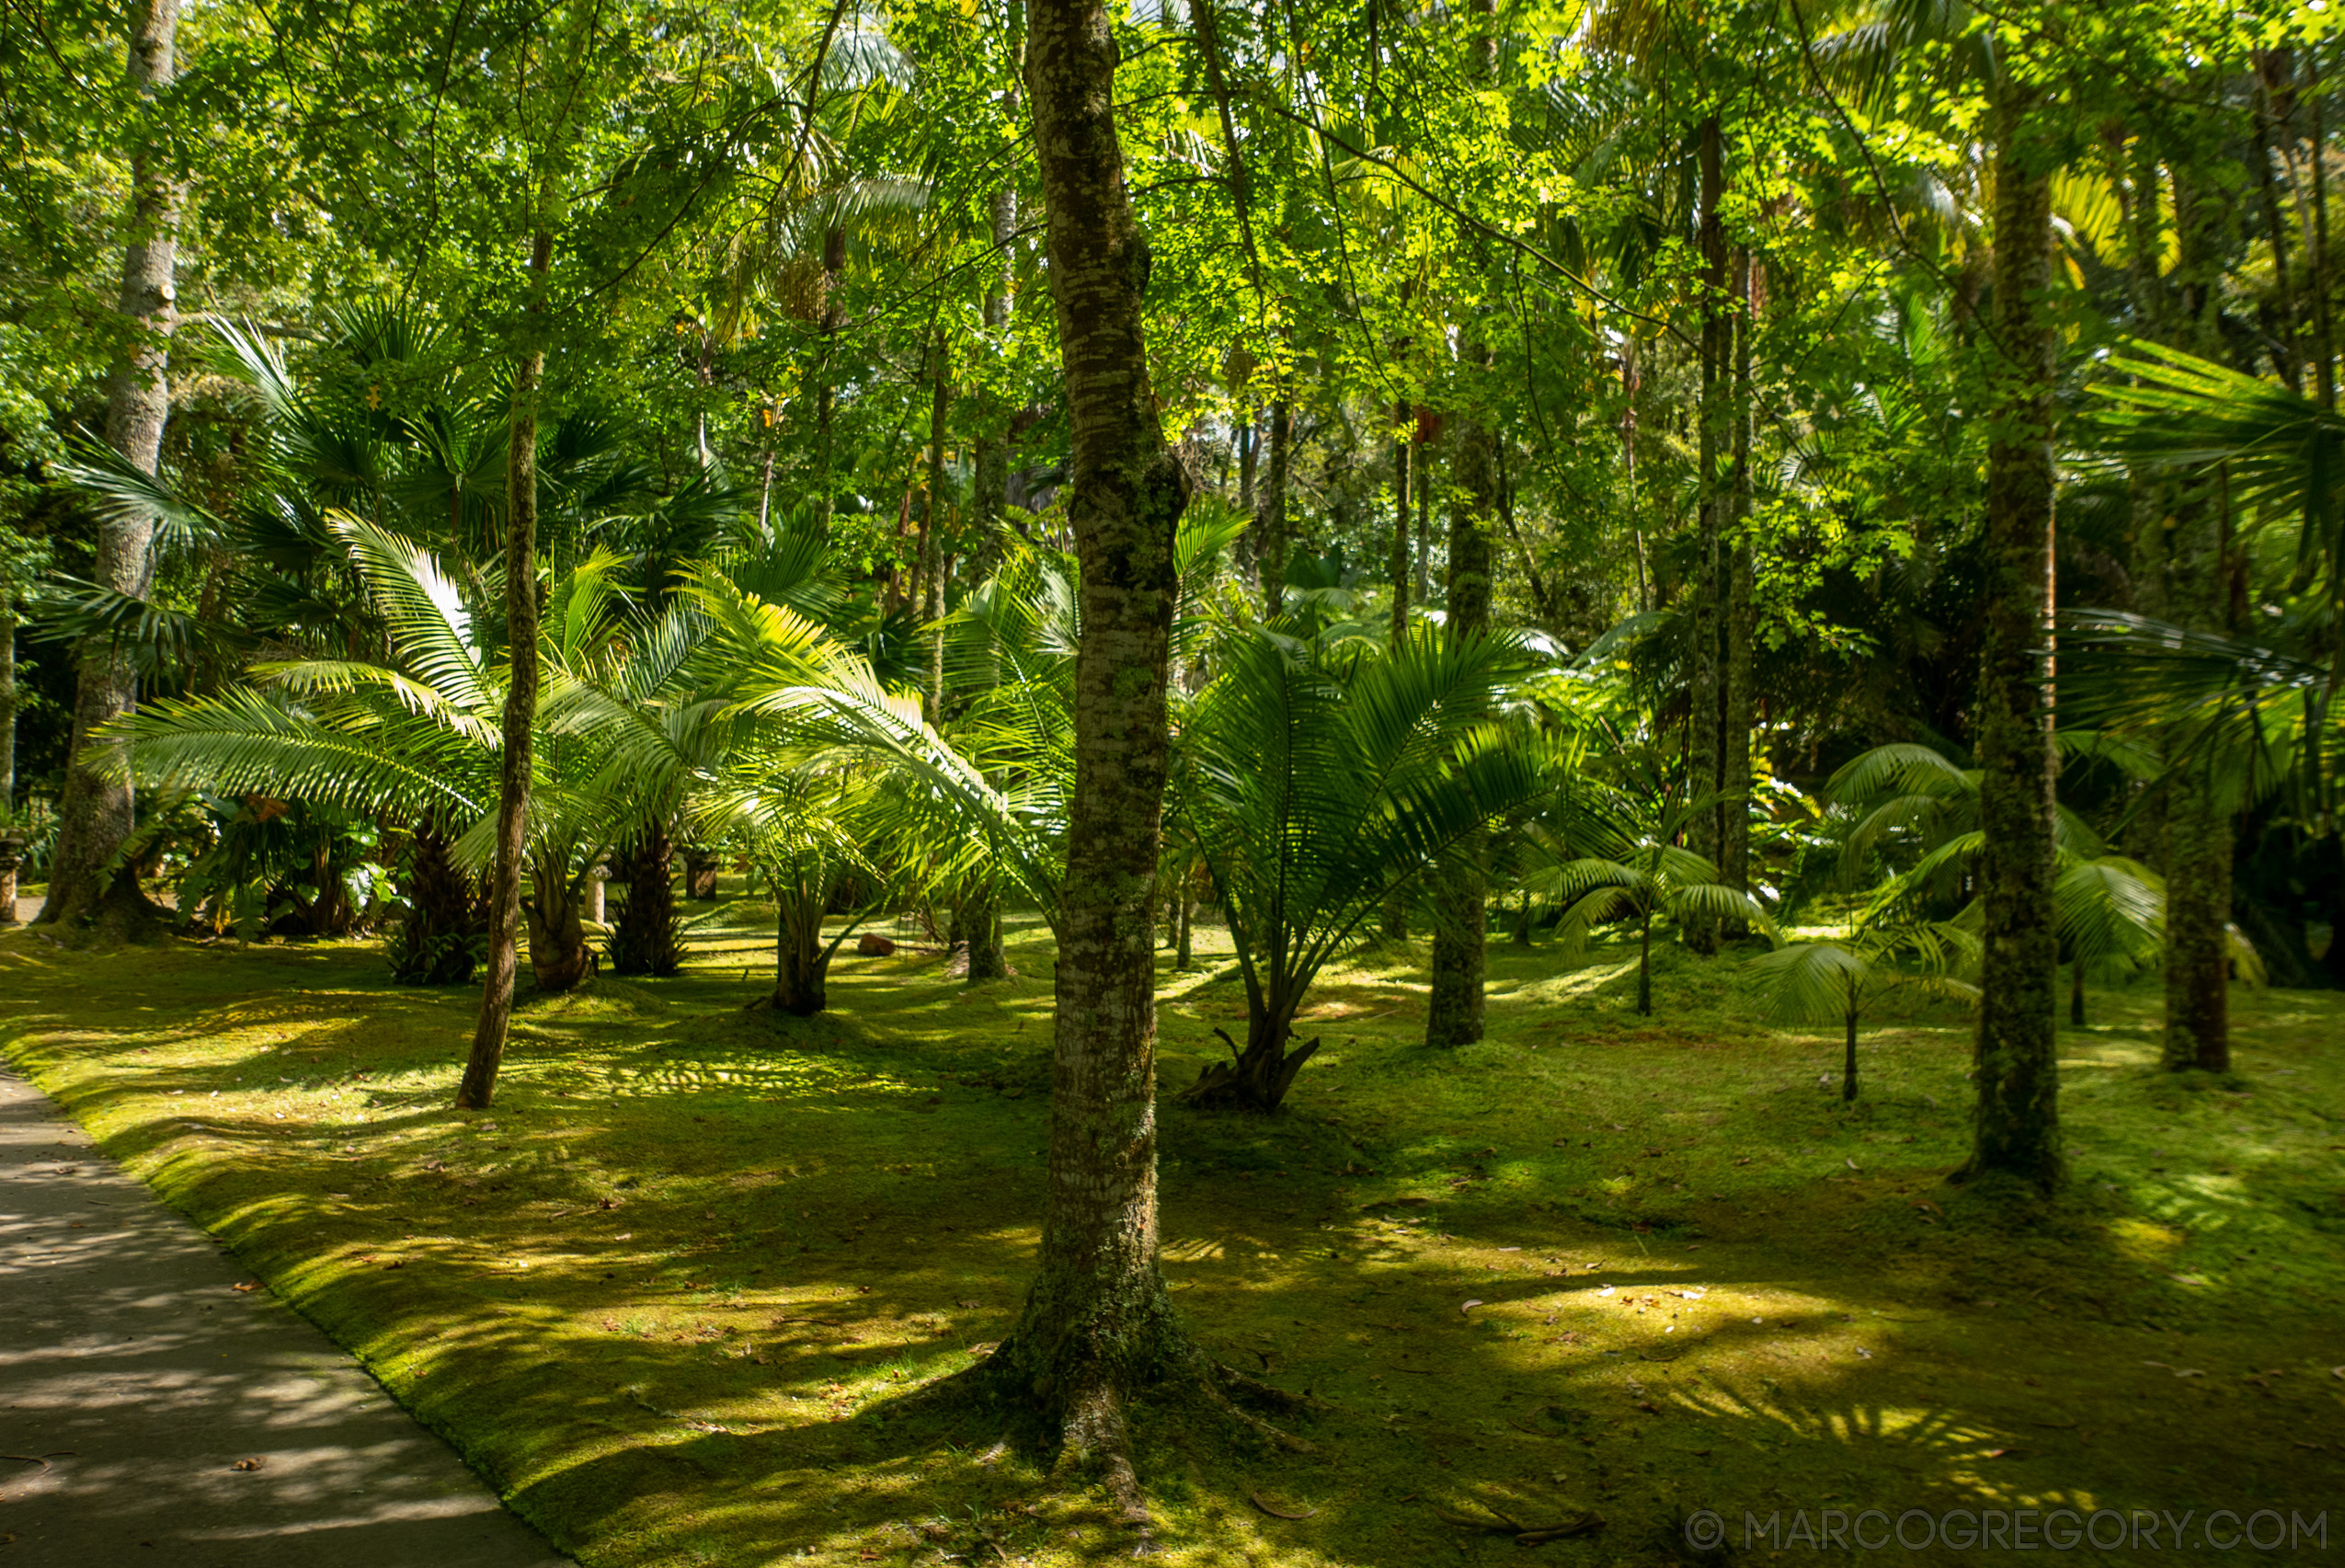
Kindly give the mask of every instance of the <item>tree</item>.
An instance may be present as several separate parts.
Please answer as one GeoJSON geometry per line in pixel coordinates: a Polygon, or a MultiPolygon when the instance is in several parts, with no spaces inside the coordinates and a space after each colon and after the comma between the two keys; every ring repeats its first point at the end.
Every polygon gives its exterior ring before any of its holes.
{"type": "Polygon", "coordinates": [[[1859,1027],[1861,1014],[1891,990],[1910,986],[1975,1001],[1977,990],[1949,971],[1976,958],[1976,939],[1970,933],[1945,923],[1862,922],[1848,940],[1790,944],[1751,960],[1744,969],[1759,986],[1773,1017],[1787,1021],[1835,1021],[1844,1024],[1843,1101],[1852,1103],[1859,1098],[1859,1027]],[[1919,963],[1917,972],[1899,967],[1907,958],[1919,963]]]}
{"type": "Polygon", "coordinates": [[[1530,757],[1486,717],[1499,686],[1521,666],[1520,647],[1509,638],[1454,639],[1423,632],[1380,656],[1255,633],[1233,635],[1216,660],[1222,673],[1192,704],[1182,739],[1188,760],[1177,830],[1194,844],[1227,914],[1248,997],[1247,1042],[1230,1063],[1212,1063],[1182,1098],[1275,1111],[1318,1040],[1287,1050],[1296,1016],[1321,968],[1361,935],[1367,921],[1428,872],[1454,868],[1493,819],[1524,805],[1541,782],[1530,757]]]}
{"type": "Polygon", "coordinates": [[[1572,802],[1560,821],[1530,847],[1534,855],[1543,851],[1545,862],[1525,879],[1530,892],[1561,905],[1561,933],[1576,944],[1598,924],[1625,920],[1634,924],[1640,946],[1636,1012],[1652,1014],[1651,945],[1653,919],[1665,914],[1688,933],[1727,919],[1740,919],[1765,931],[1773,929],[1766,910],[1745,892],[1724,884],[1714,863],[1682,845],[1699,811],[1715,809],[1715,800],[1704,798],[1688,807],[1623,791],[1590,792],[1594,798],[1572,802]]]}
{"type": "Polygon", "coordinates": [[[1104,0],[1037,0],[1030,8],[1026,68],[1072,443],[1070,518],[1080,564],[1081,630],[1075,681],[1074,773],[1059,926],[1048,1189],[1036,1275],[1017,1323],[988,1364],[991,1379],[1036,1402],[1073,1454],[1099,1459],[1128,1516],[1146,1517],[1127,1454],[1126,1408],[1132,1393],[1178,1373],[1215,1394],[1235,1376],[1207,1362],[1177,1324],[1158,1262],[1152,914],[1167,761],[1168,647],[1178,585],[1172,544],[1189,484],[1165,441],[1150,386],[1141,318],[1150,259],[1127,190],[1113,93],[1118,49],[1104,0]]]}
{"type": "MultiPolygon", "coordinates": [[[[107,441],[127,464],[146,475],[155,474],[170,404],[166,368],[169,340],[177,320],[175,283],[180,192],[153,123],[157,103],[175,78],[178,0],[134,0],[128,36],[128,77],[139,105],[130,132],[131,210],[119,307],[126,328],[107,387],[107,441]]],[[[145,903],[132,869],[115,864],[133,824],[130,771],[97,735],[135,705],[135,683],[121,647],[110,639],[82,649],[76,692],[74,754],[59,811],[59,830],[40,923],[65,924],[102,918],[115,932],[126,934],[144,920],[145,903]]],[[[133,509],[110,512],[100,521],[96,575],[99,586],[130,597],[143,599],[151,580],[154,516],[133,509]]]]}
{"type": "Polygon", "coordinates": [[[2059,143],[2038,88],[2012,74],[2008,58],[1991,88],[1996,193],[1993,319],[1995,409],[1988,453],[1985,628],[1976,722],[1983,849],[1979,865],[1983,929],[1973,1146],[1962,1179],[2008,1175],[2049,1192],[2062,1175],[2057,1103],[2054,755],[2049,656],[2053,603],[2053,427],[2057,345],[2046,297],[2051,286],[2051,179],[2059,143]]]}

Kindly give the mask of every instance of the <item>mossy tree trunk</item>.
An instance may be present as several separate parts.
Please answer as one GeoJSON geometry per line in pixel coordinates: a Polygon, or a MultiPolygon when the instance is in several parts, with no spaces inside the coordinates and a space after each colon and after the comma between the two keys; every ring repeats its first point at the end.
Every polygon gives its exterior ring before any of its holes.
{"type": "MultiPolygon", "coordinates": [[[[1392,456],[1394,516],[1388,567],[1392,604],[1389,645],[1397,649],[1406,641],[1410,622],[1412,558],[1411,539],[1412,519],[1412,447],[1413,436],[1413,413],[1405,399],[1395,406],[1396,434],[1392,456]]],[[[1407,902],[1396,895],[1386,902],[1381,912],[1380,933],[1385,940],[1397,943],[1408,939],[1407,902]]]]}
{"type": "MultiPolygon", "coordinates": [[[[538,612],[534,548],[537,513],[536,472],[539,386],[544,365],[543,348],[533,343],[520,357],[511,395],[507,467],[505,562],[510,679],[503,716],[499,795],[489,897],[489,945],[481,1006],[465,1070],[454,1102],[459,1108],[486,1108],[491,1104],[509,1024],[518,965],[518,943],[538,683],[538,612]]],[[[551,268],[553,235],[541,229],[532,236],[530,267],[533,288],[542,289],[551,268]]],[[[532,314],[542,310],[542,301],[532,300],[532,314]]]]}
{"type": "MultiPolygon", "coordinates": [[[[2180,757],[2167,795],[2165,818],[2167,898],[2164,940],[2165,1009],[2161,1056],[2168,1070],[2229,1070],[2228,1031],[2228,924],[2231,914],[2235,828],[2222,804],[2213,773],[2217,760],[2202,747],[2198,755],[2180,757]]],[[[2196,630],[2228,633],[2228,488],[2219,469],[2188,475],[2174,488],[2175,509],[2166,527],[2167,610],[2169,620],[2196,630]]],[[[2179,246],[2174,338],[2179,346],[2207,358],[2221,358],[2220,291],[2222,269],[2219,199],[2179,168],[2173,176],[2173,207],[2179,246]]]]}
{"type": "Polygon", "coordinates": [[[1067,1455],[1100,1461],[1127,1512],[1145,1517],[1129,1462],[1125,1411],[1133,1392],[1203,1360],[1176,1322],[1158,1260],[1152,910],[1166,777],[1170,628],[1178,589],[1172,545],[1188,486],[1162,433],[1149,381],[1141,317],[1150,257],[1131,206],[1114,114],[1115,46],[1104,0],[1033,0],[1024,72],[1047,218],[1047,251],[1071,430],[1070,523],[1080,564],[1081,629],[1075,680],[1075,774],[1058,919],[1053,1093],[1046,1204],[1036,1275],[1017,1323],[989,1363],[998,1384],[1031,1400],[1063,1439],[1067,1455]]]}
{"type": "Polygon", "coordinates": [[[1267,413],[1267,459],[1253,523],[1258,538],[1258,572],[1264,618],[1273,620],[1283,612],[1288,545],[1287,495],[1291,456],[1292,410],[1286,391],[1282,388],[1271,402],[1267,413]]]}
{"type": "Polygon", "coordinates": [[[655,817],[622,847],[613,868],[623,889],[615,918],[611,946],[612,968],[618,975],[670,978],[681,969],[681,954],[674,893],[674,846],[664,818],[655,817]]]}
{"type": "MultiPolygon", "coordinates": [[[[1721,738],[1720,880],[1740,891],[1749,892],[1754,744],[1756,726],[1755,660],[1754,544],[1749,535],[1754,501],[1752,338],[1755,326],[1753,262],[1746,247],[1736,246],[1732,266],[1733,320],[1731,475],[1719,564],[1725,579],[1721,738]]],[[[1746,921],[1731,918],[1724,922],[1723,935],[1737,939],[1748,934],[1746,921]]]]}
{"type": "MultiPolygon", "coordinates": [[[[1438,911],[1434,928],[1425,1041],[1429,1046],[1458,1047],[1484,1038],[1488,886],[1479,863],[1484,840],[1478,834],[1463,845],[1455,864],[1433,882],[1438,911]]],[[[1485,414],[1476,408],[1461,420],[1452,451],[1452,475],[1459,496],[1450,514],[1445,635],[1460,641],[1487,635],[1491,623],[1493,561],[1493,537],[1497,509],[1496,434],[1485,414]]],[[[1470,80],[1487,84],[1496,77],[1496,47],[1492,0],[1470,0],[1465,69],[1470,80]]],[[[1487,344],[1469,335],[1460,357],[1485,379],[1493,359],[1487,344]]]]}
{"type": "Polygon", "coordinates": [[[1978,864],[1984,937],[1976,1053],[1977,1096],[1973,1150],[1963,1177],[2009,1176],[2048,1191],[2060,1180],[2056,1034],[2058,946],[2053,900],[2055,767],[2050,706],[2053,509],[2053,406],[2057,347],[2041,303],[2051,286],[2049,172],[2055,160],[2020,90],[2005,85],[1995,106],[1994,345],[1997,403],[1988,452],[1983,653],[1975,726],[1983,841],[1978,864]]]}
{"type": "MultiPolygon", "coordinates": [[[[1480,1041],[1485,1034],[1485,980],[1488,930],[1487,878],[1477,864],[1483,839],[1476,834],[1452,864],[1430,878],[1437,910],[1433,933],[1426,1034],[1427,1045],[1454,1048],[1480,1041]]],[[[1495,509],[1494,433],[1483,419],[1472,417],[1460,422],[1451,457],[1458,495],[1451,518],[1446,635],[1459,639],[1485,636],[1491,624],[1492,528],[1495,509]]],[[[1477,345],[1470,352],[1476,364],[1488,365],[1488,350],[1477,345]]]]}
{"type": "MultiPolygon", "coordinates": [[[[1722,718],[1721,658],[1723,614],[1720,550],[1725,515],[1732,502],[1720,475],[1732,428],[1730,362],[1733,324],[1727,306],[1728,255],[1722,207],[1724,193],[1722,127],[1714,112],[1697,128],[1699,176],[1699,404],[1698,411],[1698,528],[1692,587],[1687,742],[1689,797],[1698,804],[1689,834],[1694,851],[1715,865],[1721,859],[1722,718]]],[[[1704,953],[1716,950],[1716,922],[1697,918],[1685,933],[1689,945],[1704,953]]]]}
{"type": "MultiPolygon", "coordinates": [[[[115,935],[128,935],[146,923],[148,910],[132,867],[113,865],[133,825],[133,794],[116,751],[124,742],[99,740],[96,733],[133,708],[137,686],[129,657],[111,639],[92,638],[79,650],[72,747],[58,809],[59,833],[51,855],[47,900],[37,922],[66,925],[99,921],[115,935]]],[[[141,115],[132,121],[129,150],[130,222],[118,307],[129,328],[107,383],[106,440],[132,467],[154,475],[171,403],[166,372],[169,339],[176,325],[176,235],[181,197],[165,154],[141,115]]],[[[154,517],[116,508],[98,521],[93,578],[100,587],[142,599],[151,587],[154,517]]],[[[175,79],[178,0],[135,0],[128,29],[127,79],[138,98],[150,103],[175,79]]]]}

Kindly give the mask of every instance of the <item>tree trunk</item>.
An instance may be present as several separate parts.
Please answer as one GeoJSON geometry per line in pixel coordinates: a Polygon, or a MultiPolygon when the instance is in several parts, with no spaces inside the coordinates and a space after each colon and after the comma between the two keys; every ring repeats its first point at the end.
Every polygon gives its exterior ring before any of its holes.
{"type": "Polygon", "coordinates": [[[833,464],[835,410],[835,393],[830,366],[839,331],[843,325],[843,312],[837,300],[846,259],[846,238],[842,230],[832,226],[824,232],[821,268],[819,331],[821,341],[815,401],[817,468],[821,515],[827,520],[835,510],[833,464]]]}
{"type": "MultiPolygon", "coordinates": [[[[50,859],[49,892],[40,923],[80,923],[101,918],[114,934],[128,935],[145,922],[147,906],[132,868],[109,869],[133,826],[133,797],[120,741],[99,739],[97,732],[135,706],[135,679],[128,658],[110,639],[93,638],[79,651],[73,745],[58,811],[60,831],[50,859]]],[[[132,208],[118,308],[129,326],[124,344],[117,355],[108,383],[107,441],[131,465],[149,475],[155,474],[170,401],[166,374],[168,343],[176,324],[176,235],[180,197],[160,148],[151,145],[141,116],[129,150],[132,208]]],[[[140,98],[150,103],[174,78],[178,0],[133,0],[127,50],[127,80],[140,98]]],[[[151,584],[154,517],[116,511],[98,521],[94,578],[99,586],[143,599],[151,584]]]]}
{"type": "MultiPolygon", "coordinates": [[[[502,751],[495,858],[490,886],[488,967],[477,1024],[455,1104],[458,1108],[485,1109],[490,1105],[509,1029],[518,964],[517,945],[532,758],[532,735],[539,680],[535,555],[538,391],[544,362],[543,348],[532,344],[520,358],[512,392],[507,466],[506,588],[510,681],[503,715],[502,751]]],[[[532,291],[542,291],[551,264],[552,234],[542,229],[533,236],[530,266],[532,291]]],[[[542,298],[532,299],[531,315],[542,313],[542,298]]]]}
{"type": "Polygon", "coordinates": [[[1997,404],[1988,453],[1984,648],[1975,728],[1983,844],[1978,863],[1984,939],[1976,1056],[1977,1096],[1973,1148],[1963,1176],[2010,1175],[2047,1191],[2057,1185],[2062,1169],[2057,1116],[2056,979],[2058,947],[2053,901],[2055,772],[2050,706],[2053,498],[2052,434],[2056,346],[2039,303],[2050,286],[2049,155],[2016,88],[2004,87],[1995,107],[1994,333],[1997,404]]]}
{"type": "Polygon", "coordinates": [[[1287,498],[1292,418],[1289,402],[1283,390],[1268,407],[1268,456],[1253,525],[1258,535],[1257,563],[1264,619],[1276,619],[1283,612],[1287,552],[1287,498]]]}
{"type": "Polygon", "coordinates": [[[395,983],[435,985],[470,984],[481,959],[489,927],[487,903],[475,879],[454,863],[452,840],[428,816],[415,825],[404,891],[409,912],[388,953],[395,983]]]}
{"type": "Polygon", "coordinates": [[[623,889],[613,924],[611,950],[612,970],[621,976],[672,977],[681,969],[681,954],[674,895],[673,845],[665,818],[654,816],[616,855],[613,869],[623,889]]]}
{"type": "MultiPolygon", "coordinates": [[[[1754,544],[1749,536],[1754,494],[1752,464],[1753,401],[1751,340],[1754,326],[1752,259],[1746,247],[1736,246],[1733,257],[1732,478],[1720,563],[1726,575],[1726,592],[1720,788],[1726,793],[1719,807],[1721,881],[1740,891],[1748,893],[1756,704],[1754,687],[1756,619],[1754,599],[1754,544]]],[[[1734,940],[1747,935],[1747,922],[1732,917],[1723,923],[1724,935],[1734,940]]]]}
{"type": "MultiPolygon", "coordinates": [[[[1439,911],[1433,930],[1426,1045],[1451,1048],[1478,1042],[1484,1036],[1487,927],[1487,878],[1477,864],[1483,839],[1479,832],[1464,846],[1457,863],[1431,879],[1439,911]]],[[[1494,505],[1494,435],[1487,422],[1477,417],[1460,420],[1452,453],[1453,474],[1460,493],[1452,512],[1447,599],[1447,635],[1458,639],[1478,638],[1488,634],[1491,614],[1492,526],[1494,505]]],[[[1477,344],[1468,349],[1470,362],[1487,368],[1489,350],[1477,344]]]]}
{"type": "MultiPolygon", "coordinates": [[[[1722,209],[1723,194],[1722,131],[1714,113],[1698,127],[1699,176],[1699,381],[1697,553],[1692,583],[1687,792],[1696,807],[1689,832],[1694,851],[1715,865],[1721,859],[1722,731],[1720,653],[1722,640],[1721,540],[1730,496],[1720,481],[1721,461],[1731,432],[1729,365],[1733,326],[1727,304],[1727,251],[1722,209]]],[[[1696,918],[1686,927],[1688,944],[1700,953],[1715,951],[1718,926],[1707,918],[1696,918]]]]}
{"type": "MultiPolygon", "coordinates": [[[[1409,632],[1411,599],[1412,465],[1411,459],[1414,431],[1413,409],[1404,400],[1393,411],[1398,431],[1392,450],[1394,517],[1388,567],[1392,598],[1390,646],[1396,650],[1405,644],[1409,632]]],[[[1384,941],[1397,943],[1408,940],[1407,902],[1397,894],[1387,900],[1381,911],[1380,929],[1384,941]]]]}
{"type": "Polygon", "coordinates": [[[1080,564],[1081,629],[1075,680],[1075,773],[1058,925],[1053,1089],[1047,1201],[1035,1277],[1018,1322],[989,1365],[999,1383],[1037,1402],[1073,1455],[1102,1460],[1128,1516],[1145,1516],[1128,1461],[1124,1407],[1131,1392],[1201,1359],[1176,1324],[1158,1260],[1151,907],[1168,764],[1167,686],[1171,623],[1178,589],[1172,547],[1188,486],[1159,425],[1142,336],[1142,298],[1150,259],[1130,203],[1114,116],[1115,48],[1104,0],[1033,0],[1025,64],[1071,433],[1070,521],[1080,564]]]}
{"type": "Polygon", "coordinates": [[[14,586],[0,578],[0,829],[13,824],[16,801],[16,747],[18,713],[21,705],[17,673],[16,641],[19,622],[17,612],[14,586]]]}
{"type": "Polygon", "coordinates": [[[1232,1106],[1267,1113],[1277,1111],[1301,1068],[1321,1045],[1318,1036],[1289,1050],[1286,1043],[1295,1036],[1291,1017],[1301,998],[1278,995],[1274,989],[1273,996],[1250,998],[1247,1044],[1241,1051],[1222,1029],[1213,1031],[1231,1049],[1232,1061],[1208,1063],[1190,1088],[1181,1093],[1181,1100],[1202,1107],[1232,1106]]]}
{"type": "Polygon", "coordinates": [[[960,912],[967,945],[967,984],[974,985],[1006,978],[1008,970],[1001,939],[999,900],[990,884],[978,883],[965,900],[960,912]]]}
{"type": "Polygon", "coordinates": [[[2083,1029],[2088,1024],[2085,966],[2080,958],[2071,963],[2070,1022],[2073,1026],[2083,1029]]]}
{"type": "Polygon", "coordinates": [[[575,988],[592,969],[594,959],[585,939],[581,890],[572,884],[566,864],[540,858],[532,868],[532,896],[522,903],[534,983],[541,991],[557,993],[575,988]]]}
{"type": "MultiPolygon", "coordinates": [[[[2167,1070],[2229,1070],[2227,1022],[2228,944],[2235,830],[2215,789],[2213,757],[2202,755],[2179,758],[2165,803],[2167,904],[2164,933],[2165,1013],[2161,1056],[2167,1070]]],[[[2228,632],[2225,486],[2221,470],[2188,475],[2177,484],[2174,510],[2167,528],[2167,618],[2195,630],[2228,632]]],[[[2173,177],[2175,223],[2179,245],[2174,339],[2179,346],[2207,358],[2221,357],[2219,212],[2212,194],[2179,168],[2173,177]]]]}
{"type": "Polygon", "coordinates": [[[1859,1017],[1857,1012],[1852,1009],[1845,1014],[1845,1048],[1842,1095],[1844,1102],[1853,1103],[1859,1096],[1858,1028],[1859,1017]]]}
{"type": "Polygon", "coordinates": [[[1650,1016],[1652,1013],[1652,992],[1650,972],[1651,931],[1652,923],[1651,915],[1649,911],[1643,918],[1641,926],[1641,941],[1638,977],[1636,1012],[1642,1016],[1650,1016]]]}
{"type": "Polygon", "coordinates": [[[1196,901],[1184,878],[1178,896],[1177,928],[1175,944],[1174,967],[1177,972],[1186,972],[1194,967],[1194,925],[1196,901]]]}
{"type": "Polygon", "coordinates": [[[934,337],[932,363],[932,382],[926,497],[920,536],[921,618],[925,627],[928,660],[924,691],[924,715],[932,725],[941,722],[944,690],[944,633],[941,624],[944,610],[944,564],[945,557],[944,496],[945,436],[950,393],[948,347],[941,327],[934,337]]]}
{"type": "Polygon", "coordinates": [[[798,1017],[812,1017],[827,1010],[827,979],[829,964],[837,948],[824,945],[822,929],[825,898],[791,888],[779,877],[775,878],[778,905],[775,983],[772,1001],[775,1010],[798,1017]]]}

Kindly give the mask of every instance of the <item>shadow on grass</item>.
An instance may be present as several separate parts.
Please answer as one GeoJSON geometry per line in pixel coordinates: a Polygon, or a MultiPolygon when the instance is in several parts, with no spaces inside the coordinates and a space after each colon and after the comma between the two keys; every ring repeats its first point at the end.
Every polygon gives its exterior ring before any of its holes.
{"type": "MultiPolygon", "coordinates": [[[[1441,1519],[1480,1503],[1537,1523],[1595,1508],[1607,1529],[1547,1549],[1574,1560],[1670,1562],[1688,1509],[1864,1507],[2317,1505],[2340,1477],[2309,1424],[2335,1419],[2320,1363],[2341,1262],[2318,1218],[2271,1194],[2340,1098],[2319,1044],[2339,1015],[2328,1001],[2288,998],[2258,1046],[2305,1084],[2248,1096],[2186,1090],[2141,1070],[2122,995],[2099,1000],[2119,1022],[2070,1046],[2076,1197],[2018,1230],[1969,1212],[1937,1184],[1962,1153],[1965,1053],[1958,1022],[1918,1012],[1875,1036],[1866,1068],[1881,1096],[1849,1116],[1816,1087],[1830,1045],[1754,1027],[1710,972],[1670,970],[1684,1011],[1652,1023],[1622,1014],[1616,956],[1565,969],[1546,954],[1493,950],[1493,1041],[1468,1052],[1425,1052],[1407,966],[1345,969],[1317,998],[1329,1043],[1281,1118],[1164,1114],[1164,1272],[1207,1346],[1229,1363],[1330,1400],[1317,1460],[1258,1451],[1171,1412],[1143,1425],[1143,1464],[1171,1560],[1395,1564],[1514,1548],[1441,1519]],[[2287,1243],[2285,1283],[2217,1248],[2287,1243]]],[[[1024,979],[973,994],[909,959],[841,960],[835,1016],[786,1022],[740,1011],[763,983],[732,955],[670,981],[608,983],[525,1006],[496,1112],[448,1112],[470,998],[394,991],[362,952],[163,955],[136,973],[0,944],[12,1049],[129,1162],[365,1362],[543,1528],[604,1563],[1015,1559],[1064,1562],[1131,1546],[1102,1501],[1053,1492],[987,1412],[928,1408],[907,1395],[970,1364],[1013,1318],[1040,1215],[1048,955],[1028,942],[1012,952],[1024,979]]],[[[1177,1085],[1208,1052],[1235,988],[1184,977],[1165,1013],[1165,1078],[1177,1085]]]]}

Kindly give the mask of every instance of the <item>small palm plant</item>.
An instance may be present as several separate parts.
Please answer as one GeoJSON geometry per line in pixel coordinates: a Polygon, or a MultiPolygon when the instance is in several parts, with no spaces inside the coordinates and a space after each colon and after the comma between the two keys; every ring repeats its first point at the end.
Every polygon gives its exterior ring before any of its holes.
{"type": "Polygon", "coordinates": [[[1640,942],[1636,1012],[1649,1017],[1653,1012],[1651,971],[1652,935],[1656,917],[1667,917],[1680,927],[1738,921],[1762,932],[1773,930],[1769,915],[1752,895],[1722,882],[1716,864],[1679,842],[1701,803],[1685,807],[1637,792],[1584,784],[1570,794],[1526,847],[1535,865],[1523,883],[1527,891],[1561,907],[1558,932],[1575,947],[1596,925],[1623,921],[1633,923],[1640,942]]]}
{"type": "Polygon", "coordinates": [[[1298,1012],[1323,966],[1363,936],[1365,923],[1435,866],[1457,857],[1493,821],[1518,808],[1540,788],[1542,776],[1517,738],[1487,719],[1500,688],[1526,667],[1522,647],[1509,638],[1449,639],[1429,630],[1386,653],[1246,628],[1227,637],[1216,658],[1220,672],[1188,709],[1174,827],[1203,863],[1226,912],[1248,999],[1247,1040],[1242,1049],[1224,1033],[1234,1059],[1209,1065],[1183,1098],[1275,1110],[1319,1041],[1287,1049],[1298,1012]]]}
{"type": "Polygon", "coordinates": [[[1837,1022],[1843,1025],[1845,1050],[1841,1091],[1844,1103],[1859,1098],[1859,1033],[1861,1016],[1889,991],[1902,988],[1919,989],[1935,994],[1975,1000],[1977,990],[1956,973],[1974,965],[1980,944],[1973,934],[1952,922],[1886,921],[1859,925],[1847,939],[1793,943],[1752,959],[1744,967],[1768,1002],[1769,1016],[1784,1022],[1837,1022]]]}

